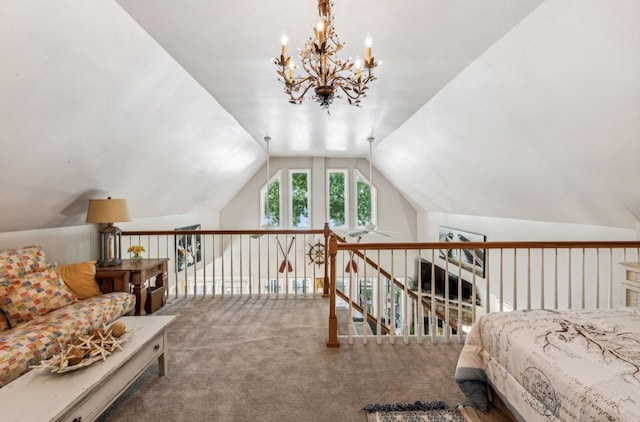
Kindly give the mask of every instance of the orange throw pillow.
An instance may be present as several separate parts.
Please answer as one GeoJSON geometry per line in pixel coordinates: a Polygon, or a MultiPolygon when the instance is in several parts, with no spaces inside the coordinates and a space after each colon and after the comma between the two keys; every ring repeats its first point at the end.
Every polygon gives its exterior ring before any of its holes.
{"type": "Polygon", "coordinates": [[[95,296],[101,295],[102,293],[95,279],[96,271],[96,261],[88,261],[79,263],[58,266],[58,271],[67,287],[80,299],[84,299],[95,296]]]}

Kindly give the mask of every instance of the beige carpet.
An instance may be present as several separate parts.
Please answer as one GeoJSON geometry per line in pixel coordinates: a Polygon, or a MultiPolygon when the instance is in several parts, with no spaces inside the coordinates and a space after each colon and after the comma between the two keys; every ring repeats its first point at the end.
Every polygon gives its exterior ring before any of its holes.
{"type": "MultiPolygon", "coordinates": [[[[101,416],[100,421],[325,421],[366,422],[366,415],[360,408],[371,403],[380,403],[442,400],[452,407],[466,400],[454,382],[453,375],[461,344],[444,344],[348,345],[344,339],[341,348],[333,349],[326,348],[328,301],[322,298],[288,299],[237,297],[181,300],[166,306],[158,313],[179,315],[169,330],[168,376],[158,377],[157,365],[153,365],[101,416]]],[[[499,421],[499,415],[489,415],[483,421],[499,421]]]]}

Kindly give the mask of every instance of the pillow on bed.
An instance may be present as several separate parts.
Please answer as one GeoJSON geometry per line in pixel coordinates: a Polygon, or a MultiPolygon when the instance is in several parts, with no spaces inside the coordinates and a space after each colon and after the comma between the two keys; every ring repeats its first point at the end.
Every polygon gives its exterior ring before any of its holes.
{"type": "Polygon", "coordinates": [[[96,273],[96,261],[88,261],[84,262],[58,266],[58,271],[66,285],[77,298],[82,300],[91,297],[101,295],[102,293],[95,279],[96,273]]]}
{"type": "Polygon", "coordinates": [[[0,281],[0,307],[12,328],[24,322],[29,321],[40,315],[43,315],[77,300],[64,284],[59,275],[53,268],[10,279],[4,279],[0,281]]]}

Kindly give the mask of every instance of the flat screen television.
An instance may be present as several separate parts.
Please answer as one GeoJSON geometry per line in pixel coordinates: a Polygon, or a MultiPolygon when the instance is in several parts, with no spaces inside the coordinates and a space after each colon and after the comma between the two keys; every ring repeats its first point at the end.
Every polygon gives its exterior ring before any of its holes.
{"type": "MultiPolygon", "coordinates": [[[[421,278],[418,278],[417,265],[416,268],[416,289],[418,280],[421,280],[421,287],[423,292],[431,293],[432,281],[432,268],[435,268],[435,295],[444,298],[445,296],[446,283],[448,282],[449,288],[449,299],[457,300],[458,296],[458,275],[448,271],[448,276],[445,276],[445,269],[437,265],[432,266],[432,262],[425,259],[420,259],[420,271],[421,278]]],[[[472,283],[462,279],[462,301],[471,302],[473,287],[472,283]]],[[[476,303],[479,303],[479,298],[476,298],[476,303]]]]}

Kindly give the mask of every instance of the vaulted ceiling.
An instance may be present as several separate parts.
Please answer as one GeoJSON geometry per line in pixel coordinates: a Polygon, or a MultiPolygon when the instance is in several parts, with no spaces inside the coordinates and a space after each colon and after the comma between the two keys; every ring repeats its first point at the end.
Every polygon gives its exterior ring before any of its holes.
{"type": "Polygon", "coordinates": [[[374,55],[382,63],[361,109],[335,101],[329,115],[311,100],[297,106],[288,103],[271,59],[280,52],[280,34],[287,29],[290,52],[302,47],[318,14],[315,1],[266,0],[252,3],[224,0],[126,0],[97,2],[4,0],[0,5],[0,174],[5,181],[0,208],[0,232],[80,224],[87,198],[109,196],[128,198],[137,218],[221,209],[265,161],[263,136],[272,136],[271,151],[276,156],[367,156],[369,135],[375,137],[373,164],[420,210],[461,214],[634,228],[640,217],[640,165],[640,3],[634,0],[409,0],[401,2],[334,0],[336,32],[347,45],[344,57],[363,55],[365,35],[372,34],[374,55]]]}

